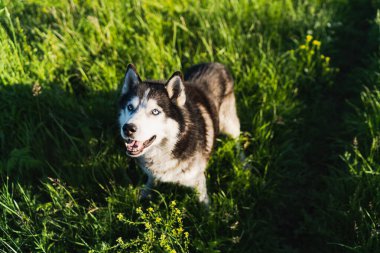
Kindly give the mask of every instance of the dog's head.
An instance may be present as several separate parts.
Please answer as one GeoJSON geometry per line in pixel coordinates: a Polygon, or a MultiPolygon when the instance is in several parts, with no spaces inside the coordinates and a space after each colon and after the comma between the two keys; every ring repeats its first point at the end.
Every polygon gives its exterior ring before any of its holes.
{"type": "Polygon", "coordinates": [[[121,93],[119,122],[121,134],[126,146],[128,155],[132,157],[139,157],[155,147],[166,148],[174,146],[179,132],[179,124],[178,119],[182,117],[180,112],[180,108],[185,105],[186,99],[181,72],[175,72],[172,76],[166,83],[155,81],[142,81],[136,71],[134,66],[129,63],[125,76],[121,93]]]}

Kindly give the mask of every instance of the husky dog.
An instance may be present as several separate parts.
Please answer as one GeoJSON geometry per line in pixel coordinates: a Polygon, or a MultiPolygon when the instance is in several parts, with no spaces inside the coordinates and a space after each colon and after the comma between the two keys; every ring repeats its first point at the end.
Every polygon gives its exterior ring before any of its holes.
{"type": "Polygon", "coordinates": [[[233,87],[233,80],[227,68],[220,63],[198,64],[190,68],[183,79],[181,72],[176,72],[166,81],[154,81],[150,80],[142,81],[133,65],[129,63],[125,76],[121,93],[119,122],[121,134],[126,146],[128,156],[136,159],[139,166],[148,176],[148,180],[144,189],[140,197],[146,197],[155,180],[163,182],[171,182],[194,188],[199,193],[199,201],[208,204],[209,200],[207,192],[205,170],[215,142],[216,135],[221,132],[237,139],[240,133],[240,123],[237,115],[233,87]]]}

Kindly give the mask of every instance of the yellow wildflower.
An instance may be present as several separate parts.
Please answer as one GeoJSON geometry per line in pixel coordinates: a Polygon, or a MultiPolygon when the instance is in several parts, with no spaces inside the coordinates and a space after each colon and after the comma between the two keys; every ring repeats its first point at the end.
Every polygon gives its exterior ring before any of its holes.
{"type": "Polygon", "coordinates": [[[178,234],[180,234],[184,231],[182,227],[179,227],[177,230],[178,234]]]}
{"type": "Polygon", "coordinates": [[[171,207],[175,207],[176,205],[176,201],[172,201],[170,204],[171,207]]]}
{"type": "Polygon", "coordinates": [[[152,228],[152,225],[148,222],[145,223],[145,228],[148,230],[152,228]]]}
{"type": "Polygon", "coordinates": [[[176,249],[175,251],[174,249],[169,252],[171,253],[176,253],[176,249]]]}
{"type": "Polygon", "coordinates": [[[184,233],[185,238],[188,238],[189,237],[189,233],[187,232],[184,233]]]}
{"type": "Polygon", "coordinates": [[[161,223],[162,219],[160,217],[156,217],[156,220],[155,218],[156,223],[161,223]]]}
{"type": "Polygon", "coordinates": [[[122,238],[120,237],[119,238],[118,237],[116,241],[118,244],[122,244],[120,245],[124,244],[124,242],[122,238]]]}
{"type": "Polygon", "coordinates": [[[322,54],[320,57],[322,60],[326,57],[322,54]]]}
{"type": "Polygon", "coordinates": [[[321,42],[317,40],[313,40],[312,44],[319,48],[321,46],[321,42]]]}
{"type": "Polygon", "coordinates": [[[306,42],[310,42],[313,38],[313,36],[311,35],[307,35],[306,38],[306,42]]]}
{"type": "Polygon", "coordinates": [[[151,213],[155,210],[151,207],[150,207],[146,210],[151,213]]]}
{"type": "Polygon", "coordinates": [[[117,219],[120,221],[122,221],[124,218],[123,214],[121,213],[120,212],[117,216],[117,219]]]}
{"type": "Polygon", "coordinates": [[[299,47],[301,50],[305,50],[307,48],[306,45],[302,45],[299,47]]]}
{"type": "Polygon", "coordinates": [[[330,57],[325,57],[325,60],[328,65],[330,61],[330,57]]]}

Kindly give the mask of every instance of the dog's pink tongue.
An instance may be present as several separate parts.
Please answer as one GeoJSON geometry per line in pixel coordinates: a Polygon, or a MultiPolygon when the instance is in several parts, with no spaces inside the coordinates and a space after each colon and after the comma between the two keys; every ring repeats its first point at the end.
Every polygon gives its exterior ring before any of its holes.
{"type": "Polygon", "coordinates": [[[133,149],[134,147],[136,150],[136,147],[139,151],[143,146],[143,142],[139,141],[134,141],[133,149]]]}
{"type": "Polygon", "coordinates": [[[126,144],[128,150],[135,149],[140,150],[142,148],[143,144],[143,142],[138,141],[134,140],[130,143],[126,143],[126,144]]]}

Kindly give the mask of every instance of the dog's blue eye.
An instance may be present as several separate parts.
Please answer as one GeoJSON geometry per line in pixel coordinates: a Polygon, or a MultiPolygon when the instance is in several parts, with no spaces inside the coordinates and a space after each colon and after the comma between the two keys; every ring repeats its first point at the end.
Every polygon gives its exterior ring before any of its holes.
{"type": "Polygon", "coordinates": [[[153,115],[157,115],[160,114],[160,111],[156,109],[153,109],[152,112],[153,115]]]}
{"type": "Polygon", "coordinates": [[[130,103],[127,107],[128,111],[132,111],[133,109],[133,107],[130,103]]]}

